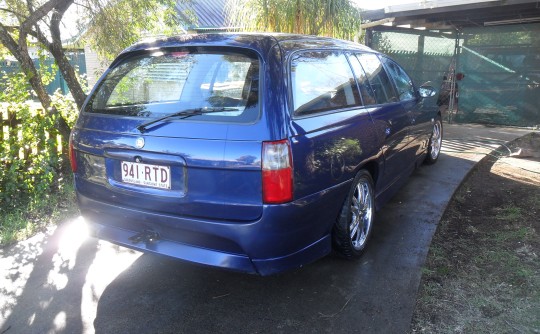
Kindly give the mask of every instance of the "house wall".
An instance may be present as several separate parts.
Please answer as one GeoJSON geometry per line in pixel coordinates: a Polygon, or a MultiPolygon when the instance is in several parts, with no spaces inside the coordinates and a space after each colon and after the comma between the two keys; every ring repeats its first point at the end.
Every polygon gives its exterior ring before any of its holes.
{"type": "Polygon", "coordinates": [[[104,72],[108,67],[110,61],[102,58],[93,50],[89,46],[85,46],[84,51],[85,52],[87,80],[88,88],[89,92],[93,88],[97,81],[104,72]]]}

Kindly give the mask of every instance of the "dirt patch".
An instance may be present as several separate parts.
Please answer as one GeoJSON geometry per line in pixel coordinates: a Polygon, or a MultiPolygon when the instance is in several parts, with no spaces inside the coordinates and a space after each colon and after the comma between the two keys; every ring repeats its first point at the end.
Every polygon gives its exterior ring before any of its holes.
{"type": "Polygon", "coordinates": [[[441,221],[432,242],[427,261],[423,270],[423,275],[411,328],[411,332],[440,333],[540,333],[540,148],[540,133],[533,133],[511,143],[505,148],[481,161],[474,169],[456,192],[441,221]],[[509,156],[510,152],[517,153],[521,147],[522,154],[509,156]]]}

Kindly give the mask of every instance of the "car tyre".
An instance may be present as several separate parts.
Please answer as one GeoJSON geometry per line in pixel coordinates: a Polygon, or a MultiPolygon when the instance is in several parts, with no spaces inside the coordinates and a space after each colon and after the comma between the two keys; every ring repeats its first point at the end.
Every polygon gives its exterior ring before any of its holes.
{"type": "Polygon", "coordinates": [[[358,258],[363,252],[370,238],[373,226],[375,209],[374,202],[373,180],[370,174],[365,170],[361,170],[356,176],[333,230],[333,245],[336,252],[346,258],[358,258]]]}
{"type": "Polygon", "coordinates": [[[442,119],[438,115],[434,122],[431,136],[429,141],[427,155],[424,161],[425,164],[430,165],[436,163],[440,155],[441,150],[442,146],[443,130],[442,119]]]}

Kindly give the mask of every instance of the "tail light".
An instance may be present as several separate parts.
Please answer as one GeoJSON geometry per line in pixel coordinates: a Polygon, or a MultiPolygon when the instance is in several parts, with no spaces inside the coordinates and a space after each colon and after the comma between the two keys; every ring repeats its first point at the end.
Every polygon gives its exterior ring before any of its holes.
{"type": "Polygon", "coordinates": [[[69,157],[71,168],[73,173],[76,173],[77,171],[77,164],[74,147],[73,144],[72,136],[70,134],[69,141],[69,157]]]}
{"type": "Polygon", "coordinates": [[[263,142],[262,155],[262,180],[263,202],[267,204],[275,204],[288,202],[292,200],[293,196],[293,177],[290,144],[287,140],[282,140],[273,142],[263,142]]]}

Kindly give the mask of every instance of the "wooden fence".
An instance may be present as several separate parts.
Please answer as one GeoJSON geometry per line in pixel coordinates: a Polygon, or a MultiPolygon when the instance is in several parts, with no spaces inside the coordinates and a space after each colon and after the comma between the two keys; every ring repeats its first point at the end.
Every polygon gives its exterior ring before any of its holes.
{"type": "Polygon", "coordinates": [[[40,126],[33,126],[32,132],[29,139],[24,137],[24,132],[30,130],[23,127],[28,126],[32,127],[32,123],[37,124],[45,121],[44,117],[36,112],[32,118],[32,122],[24,122],[18,118],[16,113],[0,105],[0,139],[4,145],[0,149],[0,158],[6,158],[9,160],[16,158],[23,159],[28,162],[33,156],[44,150],[48,150],[51,154],[56,154],[59,158],[62,154],[62,147],[60,137],[55,129],[46,129],[40,126]],[[7,157],[3,155],[14,154],[11,152],[19,152],[17,157],[7,157]],[[50,138],[55,138],[55,140],[50,140],[50,138]]]}

